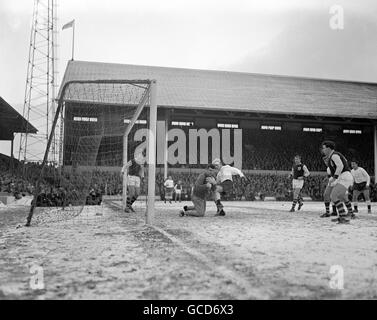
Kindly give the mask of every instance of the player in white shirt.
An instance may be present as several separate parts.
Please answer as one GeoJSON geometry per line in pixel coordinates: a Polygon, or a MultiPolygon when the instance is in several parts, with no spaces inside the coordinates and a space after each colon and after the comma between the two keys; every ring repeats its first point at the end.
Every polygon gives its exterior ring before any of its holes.
{"type": "Polygon", "coordinates": [[[356,160],[352,160],[351,162],[351,166],[352,168],[351,173],[354,179],[353,190],[353,198],[354,212],[358,213],[358,198],[362,193],[364,197],[367,204],[368,212],[369,213],[371,213],[371,206],[369,186],[370,186],[370,177],[366,170],[361,167],[358,166],[358,162],[356,160]]]}
{"type": "MultiPolygon", "coordinates": [[[[215,159],[212,163],[216,168],[219,172],[217,173],[217,177],[215,183],[217,184],[215,193],[214,191],[215,198],[215,202],[217,207],[217,211],[216,216],[225,216],[225,211],[223,210],[223,206],[221,202],[221,194],[225,194],[230,192],[233,187],[233,175],[237,175],[241,177],[242,181],[246,180],[246,178],[242,171],[234,167],[227,165],[223,165],[220,159],[215,159]]],[[[207,178],[211,184],[214,182],[212,178],[207,178]]]]}
{"type": "Polygon", "coordinates": [[[168,200],[169,200],[170,205],[172,203],[174,187],[174,182],[171,176],[169,176],[165,182],[164,184],[165,190],[165,204],[167,199],[168,200]]]}

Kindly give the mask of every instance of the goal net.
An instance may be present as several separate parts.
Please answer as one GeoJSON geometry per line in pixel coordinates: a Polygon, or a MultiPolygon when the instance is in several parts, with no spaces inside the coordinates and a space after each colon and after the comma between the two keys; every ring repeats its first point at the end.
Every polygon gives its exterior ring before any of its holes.
{"type": "Polygon", "coordinates": [[[58,106],[38,179],[36,183],[33,200],[27,222],[29,226],[34,213],[38,210],[37,222],[54,221],[77,217],[85,211],[100,216],[101,206],[107,202],[118,206],[127,214],[144,213],[148,224],[153,223],[155,190],[156,134],[157,113],[156,96],[156,82],[152,80],[97,80],[95,81],[77,81],[67,82],[62,89],[59,97],[58,106]],[[47,163],[51,141],[59,136],[59,163],[47,163]]]}

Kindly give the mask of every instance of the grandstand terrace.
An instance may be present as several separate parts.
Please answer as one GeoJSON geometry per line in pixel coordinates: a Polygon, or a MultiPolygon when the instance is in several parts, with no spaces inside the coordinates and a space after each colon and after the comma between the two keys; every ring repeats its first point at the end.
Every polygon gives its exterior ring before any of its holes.
{"type": "Polygon", "coordinates": [[[15,195],[17,198],[21,192],[31,191],[32,187],[28,180],[20,178],[20,163],[14,159],[14,138],[16,133],[22,133],[27,132],[36,134],[38,130],[23,117],[4,99],[0,96],[0,140],[10,141],[11,145],[10,152],[10,157],[2,154],[0,154],[0,204],[5,203],[6,204],[14,200],[9,194],[15,195]]]}
{"type": "Polygon", "coordinates": [[[33,134],[37,133],[37,129],[24,118],[4,99],[0,95],[0,140],[11,141],[12,146],[12,150],[11,154],[13,157],[13,149],[14,133],[23,133],[28,132],[33,134]]]}
{"type": "MultiPolygon", "coordinates": [[[[340,149],[349,159],[356,158],[373,175],[376,169],[377,139],[377,84],[332,80],[220,71],[187,69],[77,61],[69,61],[60,90],[70,81],[140,79],[156,79],[157,83],[158,120],[168,124],[167,129],[178,127],[185,129],[227,127],[243,129],[243,169],[258,172],[274,173],[285,172],[291,168],[293,154],[300,153],[311,171],[325,171],[318,148],[323,139],[335,140],[340,149]]],[[[105,131],[118,126],[120,121],[125,118],[127,108],[117,105],[116,96],[112,103],[93,109],[84,104],[66,103],[65,110],[65,120],[86,119],[86,121],[78,121],[74,129],[75,121],[70,122],[71,128],[67,125],[64,133],[69,137],[69,130],[75,130],[80,127],[83,135],[88,135],[103,130],[102,125],[106,123],[105,131]],[[110,109],[111,116],[102,121],[110,109]]],[[[107,166],[107,170],[118,170],[122,160],[122,130],[103,136],[96,164],[109,163],[106,158],[112,159],[111,165],[107,166]]],[[[69,166],[72,158],[69,148],[64,147],[64,164],[69,166]]],[[[195,170],[195,166],[178,166],[169,170],[181,172],[195,170]]]]}

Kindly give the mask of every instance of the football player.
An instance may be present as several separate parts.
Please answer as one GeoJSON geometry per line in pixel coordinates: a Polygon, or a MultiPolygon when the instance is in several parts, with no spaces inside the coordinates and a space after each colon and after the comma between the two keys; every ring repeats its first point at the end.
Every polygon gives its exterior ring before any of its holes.
{"type": "Polygon", "coordinates": [[[350,171],[347,159],[339,152],[335,151],[335,142],[327,140],[321,144],[321,151],[323,155],[329,158],[328,163],[328,167],[330,171],[331,176],[329,180],[329,184],[333,188],[330,195],[331,200],[336,206],[339,216],[338,218],[331,220],[342,224],[347,224],[351,221],[348,219],[353,217],[352,209],[352,205],[348,199],[348,190],[351,185],[353,185],[353,177],[350,171]],[[348,210],[347,214],[344,208],[343,203],[345,204],[348,210]]]}
{"type": "Polygon", "coordinates": [[[352,168],[351,173],[354,179],[353,190],[353,198],[354,212],[357,213],[358,211],[358,198],[362,193],[367,204],[368,213],[371,213],[371,206],[369,186],[370,186],[370,177],[366,170],[361,167],[358,166],[358,162],[356,160],[352,160],[351,162],[351,166],[352,168]]]}
{"type": "Polygon", "coordinates": [[[292,183],[293,191],[293,201],[292,206],[290,210],[290,212],[294,212],[296,204],[298,203],[298,210],[302,209],[303,203],[303,199],[301,195],[301,191],[303,187],[304,183],[304,178],[309,177],[310,173],[306,165],[301,162],[301,158],[298,154],[294,158],[294,166],[293,164],[292,170],[289,176],[289,177],[293,177],[292,183]]]}

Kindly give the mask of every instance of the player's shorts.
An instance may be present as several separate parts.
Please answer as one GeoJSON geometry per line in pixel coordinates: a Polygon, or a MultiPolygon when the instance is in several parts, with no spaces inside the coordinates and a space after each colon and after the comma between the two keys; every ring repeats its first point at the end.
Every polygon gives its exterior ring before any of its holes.
{"type": "Polygon", "coordinates": [[[344,186],[348,191],[349,187],[353,185],[354,179],[352,175],[349,171],[345,171],[339,176],[338,180],[338,184],[340,184],[344,186]]]}
{"type": "Polygon", "coordinates": [[[293,189],[302,189],[304,184],[304,180],[293,179],[292,184],[293,189]]]}
{"type": "Polygon", "coordinates": [[[140,188],[141,180],[139,176],[134,176],[128,175],[127,182],[127,186],[130,186],[140,188]]]}
{"type": "Polygon", "coordinates": [[[226,194],[231,192],[233,188],[233,181],[229,180],[224,180],[226,181],[221,182],[220,186],[222,187],[222,194],[226,194]]]}
{"type": "Polygon", "coordinates": [[[181,194],[182,190],[181,189],[177,189],[176,191],[175,189],[175,193],[178,194],[176,195],[181,194]]]}
{"type": "Polygon", "coordinates": [[[366,181],[364,182],[358,183],[354,182],[353,186],[353,190],[359,191],[363,191],[367,189],[368,189],[366,185],[366,181]]]}

